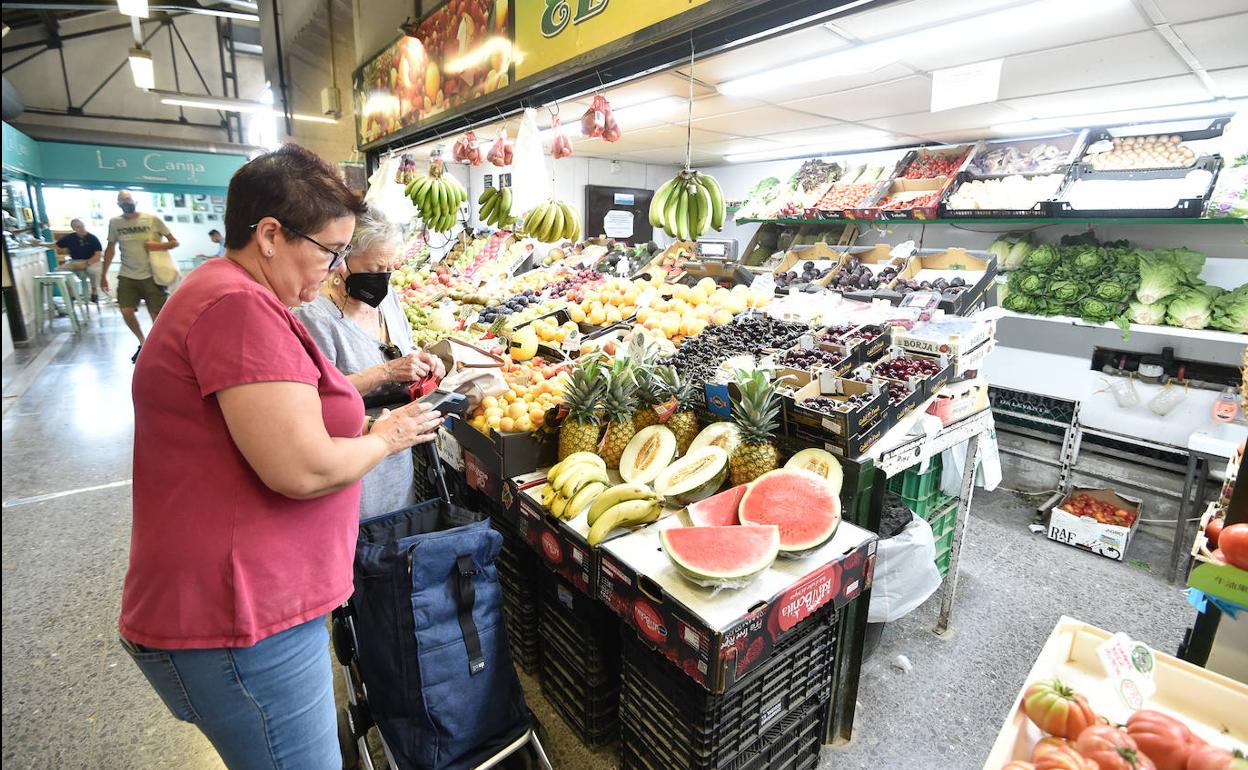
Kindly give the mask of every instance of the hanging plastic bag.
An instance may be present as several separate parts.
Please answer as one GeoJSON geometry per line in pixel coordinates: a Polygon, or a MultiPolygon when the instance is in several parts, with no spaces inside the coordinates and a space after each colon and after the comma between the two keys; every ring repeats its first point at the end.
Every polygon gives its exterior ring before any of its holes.
{"type": "Polygon", "coordinates": [[[398,156],[391,156],[386,162],[382,163],[370,178],[364,200],[365,203],[380,210],[392,221],[402,223],[411,222],[417,215],[417,208],[403,190],[407,182],[399,182],[406,159],[398,156]]]}
{"type": "MultiPolygon", "coordinates": [[[[999,451],[995,430],[980,435],[979,445],[979,462],[977,468],[976,482],[977,486],[987,491],[995,490],[1002,480],[1002,474],[999,451]]],[[[943,452],[942,459],[941,490],[944,494],[957,497],[961,495],[962,476],[966,461],[967,441],[943,452]]]]}
{"type": "Polygon", "coordinates": [[[583,114],[581,120],[581,129],[584,136],[591,138],[597,138],[602,137],[606,126],[605,119],[605,113],[609,109],[609,105],[603,95],[599,94],[594,97],[590,107],[583,114]]]}
{"type": "Polygon", "coordinates": [[[569,157],[573,154],[573,150],[571,142],[562,128],[559,117],[552,117],[552,127],[554,135],[551,144],[551,156],[557,160],[569,157]]]}
{"type": "Polygon", "coordinates": [[[494,165],[500,167],[505,167],[511,165],[513,158],[513,150],[505,126],[499,128],[498,134],[496,140],[492,145],[485,158],[494,165]]]}
{"type": "Polygon", "coordinates": [[[911,522],[896,536],[879,540],[867,621],[871,623],[892,622],[905,616],[926,601],[940,585],[941,579],[935,564],[934,534],[929,523],[914,515],[911,522]]]}
{"type": "Polygon", "coordinates": [[[551,172],[548,167],[536,118],[536,110],[532,108],[524,110],[516,136],[514,147],[514,159],[512,163],[512,188],[513,194],[512,211],[517,213],[529,211],[544,200],[551,197],[551,172]]]}
{"type": "Polygon", "coordinates": [[[468,130],[465,135],[458,140],[453,147],[453,158],[460,162],[469,163],[474,166],[481,166],[483,158],[475,132],[468,130]]]}

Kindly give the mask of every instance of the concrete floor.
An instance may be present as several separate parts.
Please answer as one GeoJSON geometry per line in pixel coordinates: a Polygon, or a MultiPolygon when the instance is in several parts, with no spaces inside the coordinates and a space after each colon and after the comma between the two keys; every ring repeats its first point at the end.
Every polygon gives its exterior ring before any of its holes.
{"type": "MultiPolygon", "coordinates": [[[[196,770],[223,766],[195,728],[173,720],[115,641],[121,583],[128,557],[132,417],[129,392],[133,341],[113,309],[79,338],[66,338],[34,380],[24,382],[22,364],[39,356],[19,350],[18,360],[4,367],[2,581],[3,619],[3,767],[8,768],[182,768],[196,770]]],[[[1029,532],[1030,506],[1009,492],[978,495],[963,558],[960,588],[949,638],[932,635],[937,599],[886,628],[879,648],[863,669],[855,737],[849,745],[824,749],[820,768],[978,768],[1039,649],[1060,615],[1067,614],[1109,629],[1122,630],[1164,652],[1174,652],[1193,615],[1181,592],[1160,578],[1168,544],[1143,533],[1131,544],[1130,563],[1117,563],[1050,542],[1029,532]],[[904,675],[889,664],[899,653],[908,656],[914,670],[904,675]]],[[[534,680],[525,679],[531,702],[548,732],[548,747],[556,768],[608,768],[616,763],[610,751],[591,754],[578,744],[543,700],[534,680]]]]}

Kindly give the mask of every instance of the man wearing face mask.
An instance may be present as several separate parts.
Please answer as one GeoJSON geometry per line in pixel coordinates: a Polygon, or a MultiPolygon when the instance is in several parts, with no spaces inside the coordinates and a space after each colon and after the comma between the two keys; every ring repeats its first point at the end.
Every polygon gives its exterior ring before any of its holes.
{"type": "MultiPolygon", "coordinates": [[[[121,260],[116,297],[125,323],[138,340],[140,351],[146,338],[137,317],[137,310],[140,299],[145,302],[153,324],[168,297],[168,290],[154,281],[149,252],[174,249],[180,244],[159,216],[138,212],[131,193],[125,189],[117,195],[117,203],[123,214],[110,220],[107,247],[104,253],[102,274],[100,283],[105,292],[109,290],[108,272],[117,249],[120,248],[121,260]]],[[[131,360],[136,361],[139,354],[137,350],[131,360]]]]}
{"type": "MultiPolygon", "coordinates": [[[[401,232],[378,212],[371,209],[357,219],[350,253],[339,274],[332,275],[314,301],[293,310],[328,360],[343,373],[363,397],[394,395],[397,400],[404,396],[408,384],[430,377],[441,380],[446,370],[438,357],[415,348],[409,323],[396,296],[390,292],[390,264],[401,247],[401,232]]],[[[413,457],[409,451],[390,455],[363,478],[360,513],[362,518],[382,514],[415,504],[413,457]]]]}

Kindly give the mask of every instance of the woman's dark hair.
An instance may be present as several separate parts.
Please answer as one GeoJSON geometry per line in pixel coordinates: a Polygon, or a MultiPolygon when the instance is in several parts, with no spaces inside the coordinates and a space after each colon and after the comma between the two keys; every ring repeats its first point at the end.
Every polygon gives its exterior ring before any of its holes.
{"type": "MultiPolygon", "coordinates": [[[[252,237],[251,226],[266,216],[275,217],[286,227],[305,233],[315,233],[333,219],[363,213],[365,209],[360,199],[346,187],[335,169],[314,153],[296,144],[285,144],[278,150],[259,156],[242,166],[232,177],[228,190],[225,218],[225,246],[230,249],[243,249],[252,237]]],[[[295,235],[287,231],[289,238],[295,235]]]]}

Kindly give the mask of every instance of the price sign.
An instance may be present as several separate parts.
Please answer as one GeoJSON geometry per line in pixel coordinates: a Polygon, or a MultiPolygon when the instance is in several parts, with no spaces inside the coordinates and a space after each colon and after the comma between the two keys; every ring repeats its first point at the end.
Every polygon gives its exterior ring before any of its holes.
{"type": "Polygon", "coordinates": [[[764,273],[754,278],[751,283],[749,292],[763,295],[768,297],[774,294],[776,286],[774,276],[769,273],[764,273]]]}
{"type": "Polygon", "coordinates": [[[565,338],[562,344],[562,350],[565,354],[570,356],[574,353],[578,352],[580,348],[580,334],[578,330],[572,330],[565,338]]]}
{"type": "Polygon", "coordinates": [[[815,342],[813,335],[809,334],[804,334],[799,339],[799,346],[801,350],[806,351],[814,350],[815,342]]]}
{"type": "Polygon", "coordinates": [[[840,392],[840,384],[834,371],[829,369],[822,369],[819,373],[820,390],[822,394],[834,394],[840,392]]]}
{"type": "Polygon", "coordinates": [[[894,247],[890,252],[890,256],[896,259],[905,259],[912,255],[916,250],[916,244],[914,240],[908,240],[894,247]]]}

